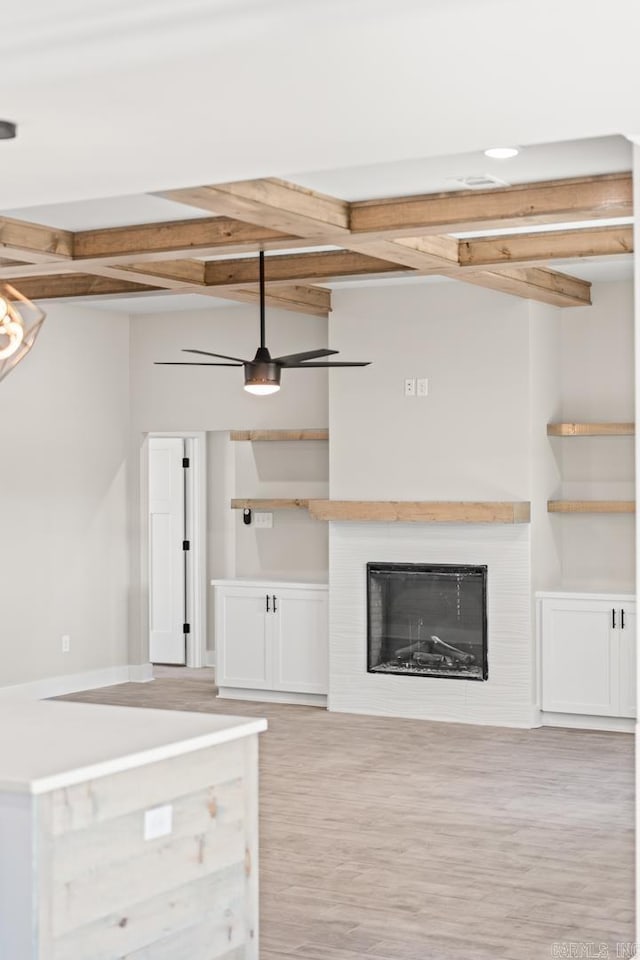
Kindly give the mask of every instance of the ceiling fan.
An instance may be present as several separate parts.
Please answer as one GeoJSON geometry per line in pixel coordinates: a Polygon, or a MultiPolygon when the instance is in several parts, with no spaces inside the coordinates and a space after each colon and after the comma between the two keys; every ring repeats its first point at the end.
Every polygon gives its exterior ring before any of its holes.
{"type": "Polygon", "coordinates": [[[260,332],[260,344],[252,361],[199,349],[184,349],[185,352],[220,358],[228,363],[175,361],[171,362],[155,362],[159,365],[183,365],[244,367],[245,390],[256,395],[265,395],[277,392],[280,388],[281,372],[283,368],[302,368],[359,367],[369,365],[370,362],[351,362],[329,361],[315,362],[319,358],[336,354],[339,351],[328,349],[318,349],[272,358],[265,342],[265,284],[264,251],[259,254],[260,332]]]}

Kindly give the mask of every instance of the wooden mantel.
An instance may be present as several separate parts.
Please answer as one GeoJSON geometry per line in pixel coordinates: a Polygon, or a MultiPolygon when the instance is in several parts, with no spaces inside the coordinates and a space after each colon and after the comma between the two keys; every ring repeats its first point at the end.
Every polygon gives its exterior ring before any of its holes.
{"type": "Polygon", "coordinates": [[[332,521],[407,522],[497,523],[505,524],[530,523],[530,503],[525,501],[510,502],[436,501],[364,501],[308,500],[308,507],[311,517],[332,521]]]}

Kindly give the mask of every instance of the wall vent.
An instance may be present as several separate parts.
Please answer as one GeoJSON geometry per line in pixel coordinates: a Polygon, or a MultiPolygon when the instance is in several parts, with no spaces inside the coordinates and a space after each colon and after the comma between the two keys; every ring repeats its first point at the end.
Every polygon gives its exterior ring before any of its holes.
{"type": "Polygon", "coordinates": [[[482,174],[480,175],[456,178],[450,178],[452,183],[454,183],[463,189],[468,189],[483,190],[509,186],[509,183],[490,174],[482,174]]]}

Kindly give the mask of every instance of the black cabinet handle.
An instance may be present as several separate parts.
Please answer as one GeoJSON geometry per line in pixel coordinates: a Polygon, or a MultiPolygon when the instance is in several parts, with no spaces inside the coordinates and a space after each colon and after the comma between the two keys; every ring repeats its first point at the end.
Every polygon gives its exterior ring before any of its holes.
{"type": "Polygon", "coordinates": [[[616,619],[615,608],[613,608],[612,611],[612,628],[615,629],[616,627],[616,619]]]}
{"type": "Polygon", "coordinates": [[[275,613],[277,609],[276,602],[276,596],[274,595],[272,595],[273,608],[273,612],[275,613]]]}
{"type": "Polygon", "coordinates": [[[621,629],[624,629],[625,627],[624,616],[624,609],[621,609],[620,613],[621,615],[621,629]]]}
{"type": "Polygon", "coordinates": [[[266,611],[267,613],[270,612],[269,599],[269,595],[266,595],[266,611]]]}

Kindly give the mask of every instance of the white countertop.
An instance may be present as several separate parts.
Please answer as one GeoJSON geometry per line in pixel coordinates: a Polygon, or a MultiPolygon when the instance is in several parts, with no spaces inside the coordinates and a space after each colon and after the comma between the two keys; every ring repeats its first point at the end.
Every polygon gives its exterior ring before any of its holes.
{"type": "Polygon", "coordinates": [[[55,701],[25,701],[8,702],[0,705],[0,792],[17,792],[39,794],[245,737],[266,730],[267,724],[265,719],[201,713],[55,701]]]}
{"type": "Polygon", "coordinates": [[[328,582],[325,580],[297,580],[290,578],[285,579],[266,576],[258,578],[253,577],[249,578],[243,578],[215,579],[210,581],[212,586],[240,586],[263,587],[267,585],[270,587],[291,588],[328,589],[328,582]]]}
{"type": "Polygon", "coordinates": [[[559,589],[552,591],[536,591],[535,597],[541,599],[547,598],[554,599],[566,598],[571,599],[598,600],[608,600],[613,599],[617,601],[624,601],[628,602],[635,601],[636,597],[634,592],[630,591],[608,590],[595,591],[572,589],[559,589]]]}

